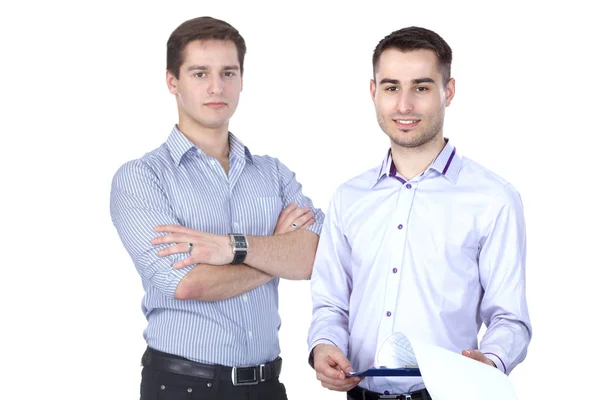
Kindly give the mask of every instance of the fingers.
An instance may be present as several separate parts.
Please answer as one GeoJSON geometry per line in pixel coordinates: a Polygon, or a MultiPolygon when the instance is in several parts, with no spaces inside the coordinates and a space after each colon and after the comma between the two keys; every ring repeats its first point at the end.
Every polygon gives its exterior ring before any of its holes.
{"type": "Polygon", "coordinates": [[[299,229],[305,229],[313,224],[314,224],[315,221],[314,218],[312,218],[303,225],[298,228],[299,229]]]}
{"type": "Polygon", "coordinates": [[[309,221],[314,218],[314,213],[308,207],[308,211],[303,214],[299,217],[294,220],[293,222],[297,225],[296,229],[300,229],[309,221]]]}
{"type": "Polygon", "coordinates": [[[194,237],[189,235],[178,233],[170,233],[172,234],[163,235],[153,238],[150,242],[151,244],[156,245],[174,243],[190,242],[193,241],[194,237]]]}
{"type": "Polygon", "coordinates": [[[306,206],[302,206],[304,207],[298,207],[293,210],[286,215],[286,217],[281,220],[282,224],[289,225],[290,225],[297,220],[305,215],[310,212],[312,214],[310,207],[306,206]]]}
{"type": "MultiPolygon", "coordinates": [[[[314,218],[314,214],[308,206],[303,206],[291,210],[284,216],[282,212],[276,226],[274,234],[281,234],[290,232],[294,230],[301,229],[310,219],[314,218]],[[291,225],[295,223],[295,226],[291,225]]],[[[285,209],[292,208],[291,205],[285,209]]]]}
{"type": "Polygon", "coordinates": [[[154,228],[155,233],[156,232],[169,232],[173,233],[190,234],[198,233],[198,231],[182,226],[178,225],[174,225],[168,224],[170,225],[159,225],[154,228]]]}
{"type": "Polygon", "coordinates": [[[481,351],[474,349],[470,349],[472,350],[464,350],[462,351],[462,355],[475,360],[491,366],[496,367],[495,363],[484,355],[481,351]]]}
{"type": "Polygon", "coordinates": [[[278,223],[283,220],[293,211],[297,208],[297,203],[295,202],[293,202],[291,203],[283,209],[278,218],[278,223]]]}
{"type": "Polygon", "coordinates": [[[162,249],[158,251],[158,255],[162,257],[174,254],[181,253],[185,253],[190,251],[189,245],[188,241],[184,243],[177,243],[170,246],[162,249]]]}
{"type": "Polygon", "coordinates": [[[357,377],[353,377],[342,380],[332,380],[328,378],[320,376],[321,375],[317,374],[317,378],[321,383],[322,386],[328,389],[342,392],[346,392],[350,390],[356,386],[363,378],[357,377]]]}
{"type": "Polygon", "coordinates": [[[341,391],[347,391],[354,387],[363,379],[359,377],[346,377],[345,373],[353,370],[350,363],[339,348],[335,346],[327,344],[319,344],[313,349],[314,359],[314,365],[317,379],[321,382],[322,386],[332,390],[341,391]]]}

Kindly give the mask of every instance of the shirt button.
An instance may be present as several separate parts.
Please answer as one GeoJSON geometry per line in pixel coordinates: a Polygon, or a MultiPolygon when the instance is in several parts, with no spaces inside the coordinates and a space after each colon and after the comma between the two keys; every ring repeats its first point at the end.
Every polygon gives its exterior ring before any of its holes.
{"type": "Polygon", "coordinates": [[[248,300],[248,296],[247,295],[243,295],[243,300],[247,302],[248,300]]]}
{"type": "Polygon", "coordinates": [[[391,312],[389,311],[388,310],[386,314],[389,318],[391,316],[391,312]]]}
{"type": "Polygon", "coordinates": [[[239,226],[238,222],[234,222],[233,226],[235,227],[233,228],[238,228],[239,226]]]}
{"type": "Polygon", "coordinates": [[[412,185],[410,184],[406,184],[406,188],[409,189],[413,188],[412,187],[412,185]]]}
{"type": "Polygon", "coordinates": [[[253,334],[252,331],[249,331],[248,334],[249,337],[252,337],[253,334]]]}
{"type": "Polygon", "coordinates": [[[403,229],[403,224],[399,224],[398,227],[399,230],[403,229]]]}
{"type": "Polygon", "coordinates": [[[395,272],[396,274],[398,270],[396,269],[398,268],[393,268],[392,272],[395,274],[395,272]]]}

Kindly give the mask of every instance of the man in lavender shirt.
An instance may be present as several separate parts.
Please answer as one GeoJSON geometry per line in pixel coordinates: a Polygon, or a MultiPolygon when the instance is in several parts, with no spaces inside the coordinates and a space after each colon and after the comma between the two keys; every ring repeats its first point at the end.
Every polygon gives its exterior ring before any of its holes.
{"type": "Polygon", "coordinates": [[[373,54],[373,76],[370,89],[380,127],[389,136],[391,145],[380,165],[346,182],[337,189],[330,204],[321,235],[312,275],[313,318],[308,339],[310,362],[323,386],[332,390],[347,391],[348,399],[431,399],[421,377],[346,377],[345,373],[353,370],[362,371],[374,366],[378,351],[389,337],[398,331],[463,355],[507,373],[524,360],[531,337],[531,327],[525,295],[525,223],[520,195],[509,182],[459,153],[443,132],[444,115],[455,94],[455,82],[451,75],[452,50],[436,32],[422,28],[410,27],[393,32],[380,41],[373,54]],[[477,338],[482,322],[488,327],[479,344],[477,338]]]}

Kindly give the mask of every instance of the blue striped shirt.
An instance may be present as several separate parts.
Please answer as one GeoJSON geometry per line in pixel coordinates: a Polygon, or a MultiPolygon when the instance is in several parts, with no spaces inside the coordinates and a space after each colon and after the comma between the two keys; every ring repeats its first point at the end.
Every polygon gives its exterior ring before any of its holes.
{"type": "Polygon", "coordinates": [[[277,159],[267,156],[253,156],[235,135],[230,134],[229,176],[217,160],[208,156],[184,136],[175,126],[166,142],[158,148],[146,154],[142,158],[125,163],[115,174],[112,185],[110,207],[112,220],[141,277],[145,293],[141,307],[149,323],[143,336],[151,348],[207,364],[236,365],[260,364],[275,359],[279,354],[278,330],[280,325],[278,310],[278,277],[243,295],[220,301],[211,302],[175,299],[174,294],[178,283],[193,266],[177,270],[172,268],[173,263],[186,257],[190,253],[182,253],[159,258],[157,251],[166,245],[152,246],[149,241],[157,235],[153,227],[163,224],[177,224],[201,231],[222,235],[235,232],[256,236],[272,235],[279,215],[283,208],[292,202],[310,206],[315,214],[315,223],[307,229],[319,234],[324,218],[322,211],[314,208],[311,200],[302,194],[302,186],[295,180],[295,175],[277,159]]]}

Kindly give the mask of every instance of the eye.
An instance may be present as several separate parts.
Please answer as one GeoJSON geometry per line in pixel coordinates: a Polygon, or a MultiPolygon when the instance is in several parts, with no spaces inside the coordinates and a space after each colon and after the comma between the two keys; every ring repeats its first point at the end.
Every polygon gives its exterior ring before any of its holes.
{"type": "Polygon", "coordinates": [[[395,86],[392,86],[388,87],[385,89],[386,91],[393,92],[398,91],[398,88],[395,86]]]}
{"type": "Polygon", "coordinates": [[[231,71],[226,71],[222,74],[226,77],[234,77],[236,75],[235,72],[231,71]]]}
{"type": "Polygon", "coordinates": [[[419,86],[414,89],[418,92],[424,92],[428,91],[428,88],[424,86],[419,86]]]}
{"type": "Polygon", "coordinates": [[[202,72],[198,72],[193,75],[196,77],[201,78],[206,76],[206,73],[201,71],[202,72]]]}

